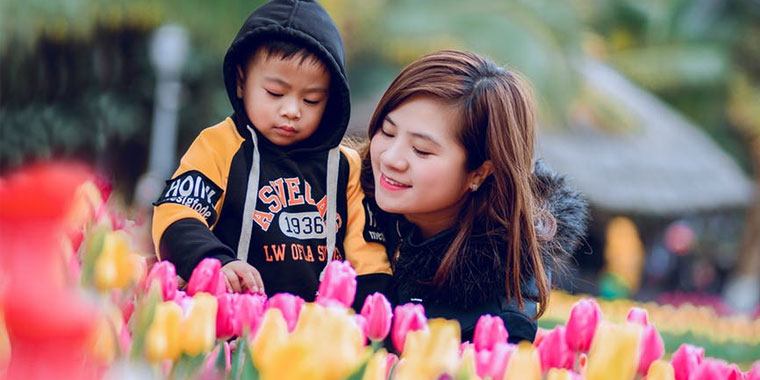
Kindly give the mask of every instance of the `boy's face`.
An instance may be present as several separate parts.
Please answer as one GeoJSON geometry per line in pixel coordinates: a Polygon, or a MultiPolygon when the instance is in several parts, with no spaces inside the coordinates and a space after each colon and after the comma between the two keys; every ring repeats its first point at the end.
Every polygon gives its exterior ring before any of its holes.
{"type": "Polygon", "coordinates": [[[273,143],[279,146],[287,146],[305,140],[318,129],[328,100],[330,77],[329,71],[317,59],[308,58],[304,59],[298,54],[286,59],[270,55],[263,49],[259,50],[244,68],[238,68],[237,97],[242,98],[247,115],[257,130],[273,143]]]}

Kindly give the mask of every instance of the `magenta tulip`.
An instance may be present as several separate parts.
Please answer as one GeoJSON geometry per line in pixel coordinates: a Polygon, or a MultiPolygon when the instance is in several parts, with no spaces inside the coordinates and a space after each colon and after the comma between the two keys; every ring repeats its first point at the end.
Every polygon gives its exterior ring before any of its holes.
{"type": "Polygon", "coordinates": [[[146,288],[144,289],[147,293],[153,283],[157,283],[160,287],[163,299],[165,301],[173,300],[176,294],[178,286],[178,281],[174,265],[167,261],[161,261],[154,264],[151,269],[145,281],[146,288]]]}
{"type": "Polygon", "coordinates": [[[216,259],[206,258],[201,261],[193,271],[187,286],[187,293],[192,296],[199,292],[205,292],[216,296],[226,292],[226,287],[223,275],[220,270],[221,266],[220,262],[216,259]]]}
{"type": "Polygon", "coordinates": [[[237,300],[238,304],[237,308],[240,320],[239,327],[240,328],[236,333],[236,335],[241,336],[247,332],[250,336],[254,336],[265,311],[266,296],[259,294],[244,294],[238,294],[237,300]]]}
{"type": "Polygon", "coordinates": [[[497,316],[483,315],[478,320],[474,332],[473,341],[476,352],[485,349],[491,350],[498,343],[507,343],[508,333],[501,318],[497,316]]]}
{"type": "Polygon", "coordinates": [[[292,332],[296,325],[302,307],[304,303],[303,299],[294,295],[286,293],[278,293],[267,301],[266,309],[272,308],[276,308],[280,310],[288,326],[288,330],[292,332]]]}
{"type": "Polygon", "coordinates": [[[240,331],[239,304],[237,299],[238,295],[234,293],[225,293],[216,297],[217,301],[216,334],[217,338],[226,339],[236,335],[240,331]]]}
{"type": "Polygon", "coordinates": [[[509,359],[516,346],[511,344],[503,343],[496,343],[491,350],[485,349],[476,352],[476,373],[482,378],[489,377],[493,379],[503,379],[509,359]]]}
{"type": "Polygon", "coordinates": [[[588,352],[592,341],[601,318],[601,311],[599,306],[594,299],[585,298],[580,300],[573,305],[566,327],[566,340],[570,349],[575,352],[588,352]]]}
{"type": "Polygon", "coordinates": [[[574,355],[567,345],[566,340],[566,330],[564,326],[558,326],[545,334],[541,342],[537,347],[541,362],[542,371],[545,372],[552,368],[556,368],[573,369],[574,355]]]}
{"type": "Polygon", "coordinates": [[[642,331],[641,340],[639,347],[639,362],[638,373],[644,377],[647,373],[652,362],[661,358],[664,353],[664,343],[658,331],[652,324],[645,326],[642,331]]]}
{"type": "Polygon", "coordinates": [[[626,320],[629,322],[636,323],[642,326],[646,326],[649,325],[649,321],[648,314],[647,310],[637,307],[632,307],[629,311],[626,320]]]}
{"type": "Polygon", "coordinates": [[[734,364],[729,365],[728,363],[722,360],[711,358],[705,358],[702,362],[693,372],[690,376],[688,380],[742,380],[744,377],[738,367],[734,364]]]}
{"type": "Polygon", "coordinates": [[[366,329],[365,333],[368,338],[373,341],[381,341],[386,338],[390,331],[392,320],[392,312],[391,305],[382,293],[374,293],[366,298],[363,306],[361,310],[361,315],[366,319],[366,329]]]}
{"type": "Polygon", "coordinates": [[[760,380],[760,360],[755,362],[749,371],[745,373],[745,380],[760,380]]]}
{"type": "Polygon", "coordinates": [[[356,273],[348,261],[336,261],[329,262],[325,270],[324,277],[320,284],[316,302],[326,306],[337,303],[346,307],[350,307],[353,302],[356,292],[357,283],[356,282],[356,273]]]}
{"type": "Polygon", "coordinates": [[[700,365],[704,359],[704,348],[694,346],[687,344],[682,344],[671,357],[671,364],[674,368],[675,380],[690,380],[690,376],[700,365]]]}
{"type": "Polygon", "coordinates": [[[409,332],[428,328],[427,327],[427,319],[425,316],[423,305],[408,303],[396,307],[394,313],[394,318],[392,336],[392,341],[394,345],[399,352],[403,351],[406,337],[409,332]]]}

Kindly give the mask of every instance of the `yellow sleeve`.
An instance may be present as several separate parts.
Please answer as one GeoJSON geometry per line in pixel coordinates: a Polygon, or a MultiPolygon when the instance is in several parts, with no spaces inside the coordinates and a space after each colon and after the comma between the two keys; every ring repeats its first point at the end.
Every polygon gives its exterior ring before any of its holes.
{"type": "Polygon", "coordinates": [[[364,194],[360,184],[361,158],[355,150],[341,145],[341,151],[346,157],[349,163],[349,175],[347,187],[347,229],[343,244],[346,257],[359,275],[378,273],[392,274],[385,248],[382,244],[366,241],[363,234],[365,225],[365,215],[363,202],[364,194]]]}
{"type": "Polygon", "coordinates": [[[231,161],[243,141],[229,117],[221,123],[203,130],[180,160],[180,164],[160,196],[153,209],[152,230],[152,237],[157,256],[160,260],[159,244],[166,229],[175,222],[182,219],[193,218],[212,228],[218,219],[224,200],[231,161]],[[181,196],[187,194],[186,198],[181,196]]]}

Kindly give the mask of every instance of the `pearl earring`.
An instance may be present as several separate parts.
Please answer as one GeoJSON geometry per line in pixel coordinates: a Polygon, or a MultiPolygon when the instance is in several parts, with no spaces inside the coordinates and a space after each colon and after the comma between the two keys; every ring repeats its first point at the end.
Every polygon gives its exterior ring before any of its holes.
{"type": "Polygon", "coordinates": [[[476,183],[472,183],[470,186],[471,191],[475,192],[476,191],[478,190],[479,185],[476,183]]]}

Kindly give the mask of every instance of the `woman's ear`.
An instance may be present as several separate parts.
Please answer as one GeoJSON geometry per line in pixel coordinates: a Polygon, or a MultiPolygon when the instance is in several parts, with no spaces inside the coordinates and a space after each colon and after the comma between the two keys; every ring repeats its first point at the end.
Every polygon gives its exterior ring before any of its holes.
{"type": "Polygon", "coordinates": [[[485,180],[493,173],[494,169],[493,164],[490,160],[486,160],[482,165],[470,173],[469,180],[468,179],[469,184],[468,185],[471,191],[476,191],[485,180]]]}
{"type": "Polygon", "coordinates": [[[245,78],[244,73],[240,65],[236,66],[237,71],[236,90],[236,94],[238,98],[243,98],[245,78]]]}

